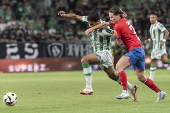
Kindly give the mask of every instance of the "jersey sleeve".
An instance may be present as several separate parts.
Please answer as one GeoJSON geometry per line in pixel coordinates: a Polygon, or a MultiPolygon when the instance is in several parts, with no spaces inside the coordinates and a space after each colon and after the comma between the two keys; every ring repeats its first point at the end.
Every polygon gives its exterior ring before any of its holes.
{"type": "Polygon", "coordinates": [[[162,33],[166,28],[161,24],[158,24],[157,26],[159,30],[161,30],[162,33]]]}
{"type": "Polygon", "coordinates": [[[89,16],[82,16],[82,19],[80,19],[84,22],[88,22],[87,17],[89,16]]]}
{"type": "Polygon", "coordinates": [[[108,26],[105,28],[103,28],[103,34],[107,36],[113,36],[114,33],[112,29],[108,26]]]}

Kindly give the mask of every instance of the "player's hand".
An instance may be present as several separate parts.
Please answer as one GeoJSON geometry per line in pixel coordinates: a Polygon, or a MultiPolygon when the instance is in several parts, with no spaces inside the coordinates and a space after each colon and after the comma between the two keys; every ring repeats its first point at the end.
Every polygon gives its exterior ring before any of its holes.
{"type": "Polygon", "coordinates": [[[143,41],[146,43],[144,44],[150,43],[150,41],[148,40],[143,41]]]}
{"type": "Polygon", "coordinates": [[[85,33],[86,36],[90,35],[94,30],[91,28],[90,28],[86,30],[85,33]]]}
{"type": "Polygon", "coordinates": [[[65,15],[65,12],[64,11],[60,11],[59,10],[58,15],[63,16],[65,15]]]}
{"type": "Polygon", "coordinates": [[[166,42],[161,42],[160,44],[162,47],[165,43],[166,42]]]}

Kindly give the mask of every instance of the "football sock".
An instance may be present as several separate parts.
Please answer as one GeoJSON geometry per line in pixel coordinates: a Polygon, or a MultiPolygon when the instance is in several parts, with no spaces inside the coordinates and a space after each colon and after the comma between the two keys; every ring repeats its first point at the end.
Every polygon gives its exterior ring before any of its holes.
{"type": "Polygon", "coordinates": [[[155,72],[157,67],[155,66],[150,66],[150,74],[149,78],[153,80],[154,82],[154,78],[155,72]]]}
{"type": "Polygon", "coordinates": [[[121,70],[123,71],[118,72],[119,78],[121,82],[123,90],[127,90],[127,86],[128,88],[127,83],[127,77],[125,71],[121,70]]]}
{"type": "Polygon", "coordinates": [[[125,94],[129,92],[126,90],[122,90],[122,94],[123,93],[125,94]]]}
{"type": "Polygon", "coordinates": [[[82,64],[84,75],[85,75],[86,85],[87,88],[92,88],[92,70],[90,65],[88,64],[82,64]]]}
{"type": "MultiPolygon", "coordinates": [[[[117,76],[113,79],[111,79],[115,81],[120,84],[121,84],[120,80],[118,75],[115,75],[117,76]]],[[[133,85],[127,81],[127,85],[129,90],[131,90],[133,85]]]]}
{"type": "MultiPolygon", "coordinates": [[[[115,78],[110,78],[113,80],[120,84],[121,84],[118,74],[117,76],[117,73],[115,78]]],[[[127,85],[129,90],[133,89],[132,88],[132,84],[127,81],[127,85]]]]}
{"type": "Polygon", "coordinates": [[[145,82],[143,83],[146,85],[151,89],[155,91],[157,94],[160,90],[158,87],[151,79],[147,78],[145,82]]]}
{"type": "Polygon", "coordinates": [[[132,88],[132,84],[130,84],[127,80],[127,85],[129,90],[133,89],[132,88]]]}

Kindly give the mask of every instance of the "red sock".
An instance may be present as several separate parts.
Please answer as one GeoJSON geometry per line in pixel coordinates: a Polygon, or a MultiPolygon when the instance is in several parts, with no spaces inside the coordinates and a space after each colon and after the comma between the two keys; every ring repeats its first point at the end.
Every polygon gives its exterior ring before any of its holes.
{"type": "Polygon", "coordinates": [[[123,90],[127,90],[128,86],[127,88],[127,77],[125,72],[123,71],[122,71],[118,72],[118,73],[120,80],[123,90]]]}
{"type": "Polygon", "coordinates": [[[161,90],[158,88],[158,87],[151,79],[147,78],[144,84],[148,86],[149,88],[153,90],[157,93],[161,90]]]}

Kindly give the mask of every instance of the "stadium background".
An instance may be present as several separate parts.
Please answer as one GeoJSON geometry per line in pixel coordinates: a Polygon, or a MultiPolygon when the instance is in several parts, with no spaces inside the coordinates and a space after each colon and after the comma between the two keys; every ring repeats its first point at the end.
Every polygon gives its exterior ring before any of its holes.
{"type": "MultiPolygon", "coordinates": [[[[99,12],[102,20],[109,21],[108,11],[112,6],[117,5],[123,9],[128,15],[128,19],[133,25],[138,35],[142,42],[149,37],[148,29],[150,24],[149,19],[149,13],[154,12],[158,14],[159,18],[158,20],[170,31],[170,6],[170,0],[28,0],[1,0],[0,3],[0,55],[1,61],[0,70],[3,74],[3,72],[27,72],[50,71],[81,70],[81,65],[80,61],[81,57],[92,52],[90,41],[89,37],[84,35],[84,31],[88,28],[87,24],[82,22],[63,18],[57,15],[58,11],[62,10],[68,13],[74,13],[80,15],[87,15],[89,12],[94,10],[99,12]]],[[[117,47],[113,38],[112,48],[112,52],[115,57],[114,63],[116,63],[117,59],[127,51],[123,46],[121,47],[117,47]]],[[[151,47],[151,45],[145,45],[143,42],[143,47],[147,55],[146,60],[146,67],[149,67],[151,47]]],[[[170,39],[166,41],[167,49],[168,54],[170,54],[170,39]]],[[[158,61],[158,68],[165,68],[169,65],[164,65],[158,61]]],[[[98,69],[98,67],[94,67],[93,69],[98,69]]]]}

